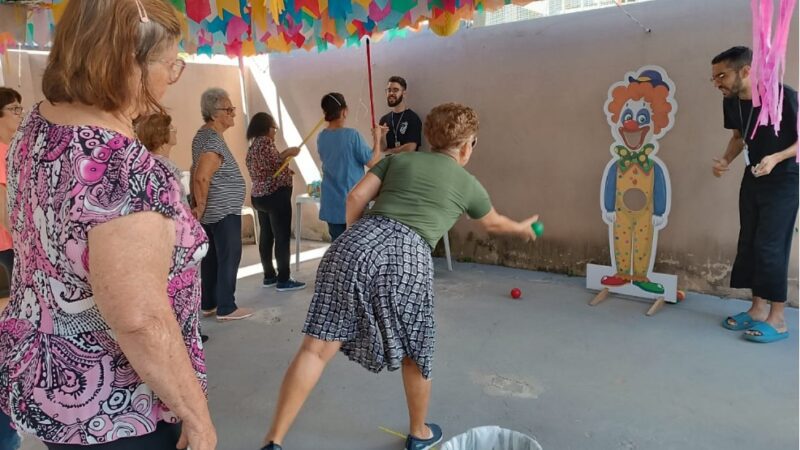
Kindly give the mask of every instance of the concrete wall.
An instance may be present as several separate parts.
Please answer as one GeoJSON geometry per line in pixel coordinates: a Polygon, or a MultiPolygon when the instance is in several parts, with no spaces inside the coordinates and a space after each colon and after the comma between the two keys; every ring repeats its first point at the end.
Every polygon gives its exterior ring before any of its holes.
{"type": "MultiPolygon", "coordinates": [[[[387,76],[401,74],[410,82],[409,103],[422,116],[442,101],[458,101],[474,107],[481,116],[480,143],[468,167],[486,186],[498,210],[516,218],[539,212],[547,226],[544,238],[531,245],[486,236],[467,220],[461,220],[450,234],[454,254],[460,259],[582,275],[586,262],[609,263],[607,226],[601,220],[599,201],[600,183],[612,140],[603,112],[608,86],[632,70],[651,63],[664,67],[676,84],[676,99],[679,105],[675,126],[661,141],[659,157],[669,166],[673,196],[669,225],[660,234],[656,271],[678,274],[681,288],[721,294],[742,295],[726,289],[738,234],[737,199],[741,162],[736,162],[736,170],[721,180],[710,175],[710,158],[721,155],[730,133],[722,129],[721,95],[710,84],[710,58],[723,49],[752,41],[748,0],[655,0],[626,8],[653,31],[647,34],[616,8],[611,8],[492,27],[466,29],[445,40],[424,32],[373,46],[377,115],[387,112],[382,91],[387,76]]],[[[302,136],[320,119],[319,100],[327,91],[343,92],[351,108],[350,125],[368,135],[370,124],[364,48],[308,53],[270,56],[267,71],[247,70],[245,82],[250,113],[268,109],[273,93],[261,93],[256,78],[269,77],[286,112],[271,111],[282,124],[289,117],[302,136]]],[[[229,90],[240,112],[238,67],[192,65],[165,100],[176,118],[180,141],[174,156],[182,167],[189,168],[191,136],[201,123],[197,105],[203,88],[218,85],[229,90]]],[[[791,31],[786,81],[797,86],[798,66],[797,28],[791,31]]],[[[321,238],[327,234],[313,207],[304,210],[304,237],[321,238]]],[[[241,119],[225,136],[244,168],[244,123],[241,119]]],[[[790,298],[797,299],[797,241],[792,258],[790,298]]],[[[39,75],[44,59],[36,56],[27,63],[34,79],[39,75]]],[[[14,53],[6,70],[6,83],[15,84],[14,53]]],[[[295,193],[303,192],[306,180],[297,175],[295,193]]],[[[33,81],[26,99],[37,98],[33,81]]],[[[310,151],[318,163],[314,139],[310,151]]]]}
{"type": "MultiPolygon", "coordinates": [[[[459,101],[475,107],[481,116],[480,143],[468,167],[486,186],[497,209],[516,218],[539,212],[547,225],[544,239],[527,247],[510,240],[487,237],[465,218],[450,234],[454,252],[460,259],[582,275],[587,262],[609,263],[608,234],[600,215],[599,192],[603,169],[610,158],[608,149],[612,139],[603,112],[608,87],[627,72],[651,63],[664,67],[675,82],[678,111],[674,128],[661,141],[659,156],[667,165],[671,174],[673,197],[668,227],[661,232],[656,270],[678,274],[681,288],[721,294],[743,295],[726,289],[735,252],[738,229],[738,191],[742,162],[723,180],[711,176],[711,158],[722,154],[731,132],[722,129],[721,94],[710,84],[710,58],[730,46],[753,42],[748,0],[655,0],[626,8],[653,31],[647,34],[616,7],[492,27],[463,30],[446,40],[425,33],[372,46],[378,112],[387,112],[381,91],[388,75],[404,75],[410,83],[410,104],[421,116],[442,101],[459,101]]],[[[351,124],[367,135],[369,127],[368,99],[363,49],[271,56],[269,73],[294,121],[311,128],[319,116],[319,100],[327,91],[342,91],[351,106],[351,124]]],[[[786,81],[797,86],[798,56],[797,27],[791,30],[786,81]]],[[[797,299],[797,245],[796,241],[791,272],[791,298],[797,299]]],[[[253,109],[257,109],[257,89],[248,88],[253,109]]]]}

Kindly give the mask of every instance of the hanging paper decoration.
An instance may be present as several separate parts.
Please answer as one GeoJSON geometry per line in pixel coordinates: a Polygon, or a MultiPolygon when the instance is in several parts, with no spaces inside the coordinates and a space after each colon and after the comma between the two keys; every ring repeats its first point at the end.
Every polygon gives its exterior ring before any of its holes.
{"type": "MultiPolygon", "coordinates": [[[[471,20],[476,11],[490,11],[508,4],[524,5],[536,0],[170,0],[184,21],[183,50],[191,53],[211,55],[222,54],[235,57],[274,52],[287,52],[298,49],[324,51],[332,45],[336,47],[360,45],[365,35],[378,42],[384,36],[389,39],[404,36],[408,30],[416,31],[427,21],[431,30],[439,36],[450,36],[459,30],[461,21],[471,20]]],[[[44,0],[23,6],[0,0],[0,15],[8,8],[31,8],[22,35],[26,45],[47,46],[53,31],[53,23],[58,21],[68,0],[44,0]]],[[[0,40],[0,53],[12,43],[0,40]]]]}
{"type": "Polygon", "coordinates": [[[796,0],[780,0],[777,27],[773,36],[772,29],[773,15],[774,11],[773,0],[751,0],[751,7],[753,15],[753,59],[751,67],[751,77],[754,82],[752,88],[752,99],[754,107],[762,106],[755,126],[753,130],[753,137],[759,126],[772,124],[777,136],[782,118],[783,100],[784,91],[782,83],[785,71],[786,53],[789,32],[796,0]]]}

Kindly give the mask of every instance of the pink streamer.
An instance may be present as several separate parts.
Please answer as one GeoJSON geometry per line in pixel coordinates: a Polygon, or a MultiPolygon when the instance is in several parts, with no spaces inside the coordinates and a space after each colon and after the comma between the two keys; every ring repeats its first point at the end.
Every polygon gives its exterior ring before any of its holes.
{"type": "Polygon", "coordinates": [[[250,28],[247,22],[245,22],[242,18],[235,16],[230,18],[227,26],[226,35],[229,44],[231,44],[237,40],[241,41],[246,33],[249,33],[250,28]]]}
{"type": "Polygon", "coordinates": [[[797,0],[780,0],[779,15],[776,29],[773,37],[772,31],[773,7],[773,0],[751,0],[751,7],[753,15],[753,61],[751,67],[751,78],[754,82],[752,86],[752,99],[754,107],[762,106],[751,137],[755,136],[756,131],[759,126],[772,124],[776,135],[780,129],[784,92],[782,83],[785,71],[786,53],[789,32],[793,11],[797,0]]]}

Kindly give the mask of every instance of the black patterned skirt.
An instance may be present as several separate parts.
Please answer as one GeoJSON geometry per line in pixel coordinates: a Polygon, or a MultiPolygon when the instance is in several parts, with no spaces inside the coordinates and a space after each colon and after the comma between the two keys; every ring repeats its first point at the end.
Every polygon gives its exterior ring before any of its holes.
{"type": "Polygon", "coordinates": [[[341,351],[350,359],[376,373],[386,368],[390,371],[399,369],[405,356],[415,361],[424,377],[430,378],[435,338],[435,326],[433,310],[433,266],[430,247],[415,231],[395,220],[379,216],[366,216],[351,227],[334,242],[325,254],[318,268],[314,293],[303,330],[306,335],[325,341],[342,341],[341,351]]]}

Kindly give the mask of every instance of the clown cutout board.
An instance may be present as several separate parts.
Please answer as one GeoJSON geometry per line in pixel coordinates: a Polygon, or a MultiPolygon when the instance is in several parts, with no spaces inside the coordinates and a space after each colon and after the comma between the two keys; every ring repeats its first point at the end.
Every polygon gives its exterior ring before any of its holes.
{"type": "Polygon", "coordinates": [[[676,303],[677,289],[676,275],[660,274],[652,271],[656,255],[658,231],[666,226],[671,204],[671,192],[669,174],[665,164],[656,156],[659,150],[659,140],[673,127],[677,107],[674,84],[662,67],[646,66],[624,76],[623,80],[610,85],[604,109],[613,139],[610,149],[612,158],[606,166],[602,177],[600,200],[603,221],[608,225],[610,250],[612,266],[587,265],[587,289],[601,291],[590,304],[597,305],[611,293],[656,300],[648,315],[655,313],[666,302],[676,303]]]}

